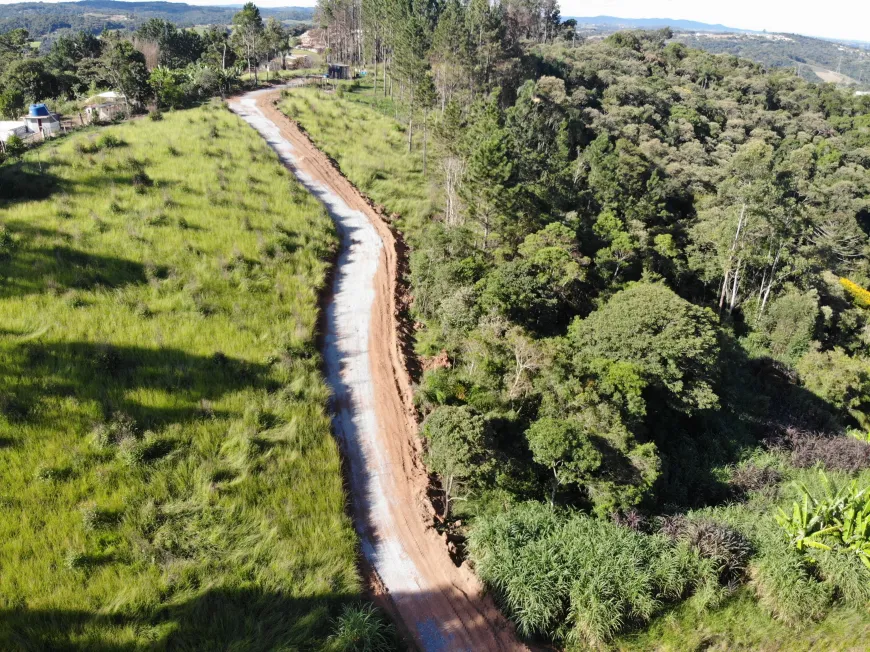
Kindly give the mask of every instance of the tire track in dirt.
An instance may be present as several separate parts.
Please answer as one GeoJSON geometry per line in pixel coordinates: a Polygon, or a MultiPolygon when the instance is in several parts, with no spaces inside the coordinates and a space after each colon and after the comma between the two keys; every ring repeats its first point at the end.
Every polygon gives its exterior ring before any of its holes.
{"type": "Polygon", "coordinates": [[[399,263],[395,238],[381,216],[294,123],[274,107],[280,91],[268,89],[228,100],[231,109],[256,129],[303,184],[327,207],[342,240],[327,311],[324,350],[327,378],[334,392],[332,405],[334,430],[340,441],[347,466],[355,525],[360,537],[364,564],[374,585],[382,587],[387,599],[380,599],[418,648],[424,652],[526,650],[468,567],[457,567],[450,558],[444,541],[431,526],[434,511],[426,495],[428,476],[422,463],[410,381],[405,367],[397,321],[396,288],[399,263]]]}

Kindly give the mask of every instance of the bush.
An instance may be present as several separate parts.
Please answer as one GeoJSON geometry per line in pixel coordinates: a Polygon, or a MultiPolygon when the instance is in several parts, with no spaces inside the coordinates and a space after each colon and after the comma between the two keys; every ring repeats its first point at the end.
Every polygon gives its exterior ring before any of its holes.
{"type": "Polygon", "coordinates": [[[745,575],[752,548],[748,540],[737,530],[722,524],[707,520],[688,522],[681,538],[703,558],[712,560],[721,582],[729,583],[741,580],[745,575]]]}
{"type": "Polygon", "coordinates": [[[85,530],[96,530],[107,529],[117,525],[120,520],[121,515],[118,511],[109,509],[102,509],[92,505],[88,505],[82,509],[82,519],[85,530]]]}
{"type": "Polygon", "coordinates": [[[731,473],[730,484],[739,494],[745,494],[752,492],[760,491],[770,486],[778,483],[782,478],[781,473],[773,467],[769,466],[765,466],[761,467],[750,463],[734,468],[731,473]]]}
{"type": "Polygon", "coordinates": [[[783,440],[791,449],[791,463],[798,468],[809,468],[820,465],[829,470],[839,470],[853,473],[870,467],[870,443],[864,442],[855,438],[846,436],[835,436],[815,435],[800,433],[791,433],[783,440]]]}
{"type": "Polygon", "coordinates": [[[132,176],[131,182],[137,193],[142,193],[149,187],[153,186],[153,180],[143,171],[138,171],[132,176]]]}
{"type": "Polygon", "coordinates": [[[333,652],[388,652],[395,649],[395,633],[392,627],[370,603],[359,605],[349,605],[345,607],[340,617],[334,621],[334,632],[328,639],[328,651],[333,652]]]}
{"type": "Polygon", "coordinates": [[[125,146],[127,144],[112,133],[104,133],[96,142],[98,149],[111,149],[125,146]]]}
{"type": "Polygon", "coordinates": [[[23,155],[26,149],[26,145],[22,139],[15,134],[9,136],[5,144],[5,150],[6,156],[12,159],[19,158],[23,155]]]}

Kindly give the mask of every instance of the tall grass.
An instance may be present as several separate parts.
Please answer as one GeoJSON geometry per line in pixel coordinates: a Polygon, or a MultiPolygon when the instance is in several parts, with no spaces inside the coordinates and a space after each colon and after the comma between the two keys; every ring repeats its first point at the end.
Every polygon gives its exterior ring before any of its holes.
{"type": "MultiPolygon", "coordinates": [[[[388,107],[380,97],[373,94],[369,83],[340,83],[336,92],[309,87],[295,88],[284,91],[284,99],[279,106],[284,113],[300,123],[322,150],[334,159],[350,180],[373,200],[402,218],[404,231],[411,234],[438,209],[432,186],[435,166],[430,157],[428,174],[424,177],[422,159],[422,130],[415,131],[411,152],[407,147],[407,128],[388,113],[382,113],[375,108],[387,111],[388,107]]],[[[431,132],[428,139],[431,158],[433,149],[431,132]]]]}
{"type": "Polygon", "coordinates": [[[606,521],[579,514],[562,513],[540,503],[526,503],[494,516],[480,517],[471,532],[469,550],[479,576],[492,588],[523,634],[543,636],[568,643],[601,646],[629,626],[646,623],[667,603],[685,597],[690,591],[707,596],[714,592],[709,585],[718,584],[717,569],[684,544],[673,544],[662,535],[645,535],[606,521]]]}
{"type": "Polygon", "coordinates": [[[42,146],[20,162],[0,169],[0,450],[0,649],[314,649],[323,645],[344,600],[359,594],[354,535],[345,511],[339,456],[325,408],[328,396],[314,343],[318,296],[336,239],[325,211],[288,174],[257,134],[224,108],[216,106],[166,114],[161,121],[138,120],[42,146]]]}

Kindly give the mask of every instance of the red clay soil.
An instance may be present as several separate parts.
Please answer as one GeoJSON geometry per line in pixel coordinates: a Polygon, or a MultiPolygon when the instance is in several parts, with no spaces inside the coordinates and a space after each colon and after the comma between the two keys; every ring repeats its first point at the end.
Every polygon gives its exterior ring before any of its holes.
{"type": "MultiPolygon", "coordinates": [[[[380,212],[351,184],[295,123],[276,109],[279,91],[257,94],[257,108],[280,129],[281,135],[292,145],[298,169],[334,192],[352,209],[364,212],[383,242],[375,281],[375,296],[370,328],[370,363],[373,380],[380,453],[388,455],[390,474],[383,483],[392,516],[389,535],[400,539],[403,556],[416,567],[418,590],[410,594],[396,595],[382,578],[370,578],[372,585],[381,587],[390,600],[379,599],[421,650],[466,650],[470,651],[527,650],[490,598],[484,594],[481,583],[466,565],[456,566],[449,555],[445,539],[433,527],[434,508],[427,496],[429,476],[421,460],[421,448],[413,403],[413,392],[401,342],[397,301],[397,272],[399,268],[396,239],[380,212]]],[[[380,523],[369,523],[370,534],[377,540],[380,523]]],[[[363,564],[369,573],[377,573],[376,564],[363,564]]]]}

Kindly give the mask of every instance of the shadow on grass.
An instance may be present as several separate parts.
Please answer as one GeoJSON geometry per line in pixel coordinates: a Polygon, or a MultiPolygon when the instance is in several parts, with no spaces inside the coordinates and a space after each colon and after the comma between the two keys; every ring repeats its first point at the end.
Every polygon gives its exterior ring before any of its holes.
{"type": "Polygon", "coordinates": [[[165,650],[204,651],[231,650],[262,651],[284,649],[318,649],[331,632],[333,618],[339,615],[341,606],[360,596],[332,594],[303,598],[295,598],[276,592],[266,592],[256,589],[216,588],[182,602],[158,607],[151,613],[106,615],[80,610],[14,608],[0,611],[0,650],[129,652],[141,650],[165,650]],[[136,642],[126,641],[134,631],[136,642]]]}
{"type": "Polygon", "coordinates": [[[150,349],[141,347],[104,345],[87,342],[24,342],[0,351],[0,411],[11,422],[37,422],[43,412],[39,406],[48,399],[72,397],[83,402],[98,402],[106,419],[117,412],[128,414],[141,428],[154,428],[169,423],[216,415],[209,403],[227,393],[249,388],[276,390],[278,383],[268,377],[267,366],[228,357],[220,353],[208,357],[195,355],[173,348],[150,349]],[[134,389],[160,390],[172,396],[172,405],[146,406],[127,399],[126,394],[134,389]]]}
{"type": "MultiPolygon", "coordinates": [[[[293,597],[280,592],[251,588],[210,588],[198,596],[156,607],[147,613],[104,614],[82,610],[13,608],[0,610],[0,649],[11,650],[70,652],[131,652],[160,650],[194,652],[230,651],[261,652],[280,650],[323,650],[328,637],[336,632],[336,620],[346,605],[361,603],[361,594],[337,591],[306,597],[293,597]]],[[[393,620],[397,631],[389,635],[392,650],[422,649],[428,652],[468,649],[462,641],[490,641],[492,624],[484,618],[461,618],[445,605],[468,598],[451,585],[436,590],[396,593],[375,598],[375,602],[393,620]],[[410,606],[421,618],[416,621],[396,620],[398,611],[410,606]],[[442,606],[437,622],[425,606],[435,602],[442,606]]],[[[338,649],[369,649],[356,640],[357,646],[338,649]]]]}
{"type": "Polygon", "coordinates": [[[0,258],[0,298],[19,296],[72,289],[91,290],[98,288],[114,288],[130,284],[144,284],[147,280],[144,265],[117,257],[91,254],[61,245],[50,247],[18,247],[12,253],[0,258]]]}
{"type": "MultiPolygon", "coordinates": [[[[0,298],[23,296],[47,292],[58,292],[71,289],[90,290],[101,288],[115,288],[130,284],[143,284],[148,281],[145,266],[140,263],[113,256],[105,256],[82,251],[69,246],[70,235],[56,230],[37,227],[20,221],[10,221],[3,224],[13,237],[0,238],[0,298]],[[39,240],[55,240],[46,243],[39,240]]],[[[153,271],[158,276],[167,272],[164,268],[158,268],[153,271]]]]}
{"type": "Polygon", "coordinates": [[[51,172],[55,164],[28,160],[22,160],[17,162],[0,167],[0,207],[12,203],[45,199],[55,193],[66,190],[69,184],[51,172]]]}

